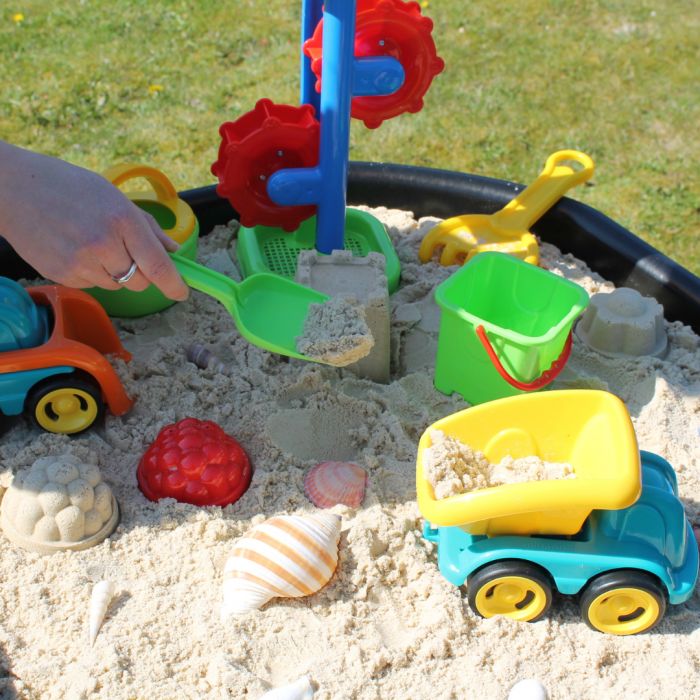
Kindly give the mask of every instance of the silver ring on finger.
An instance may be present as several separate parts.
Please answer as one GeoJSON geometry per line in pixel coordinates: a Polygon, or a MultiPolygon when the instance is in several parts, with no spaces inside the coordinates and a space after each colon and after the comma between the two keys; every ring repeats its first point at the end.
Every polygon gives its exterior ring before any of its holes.
{"type": "Polygon", "coordinates": [[[113,282],[120,284],[124,284],[128,282],[132,278],[135,273],[137,269],[137,263],[133,262],[127,273],[120,277],[112,276],[113,282]]]}

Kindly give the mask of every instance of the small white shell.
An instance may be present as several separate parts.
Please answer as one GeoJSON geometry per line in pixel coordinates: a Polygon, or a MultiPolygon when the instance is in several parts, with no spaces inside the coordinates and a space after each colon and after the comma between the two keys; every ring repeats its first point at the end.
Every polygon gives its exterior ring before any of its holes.
{"type": "Polygon", "coordinates": [[[255,527],[238,540],[224,570],[224,604],[221,614],[224,621],[230,614],[241,614],[260,608],[273,597],[303,597],[317,592],[330,580],[337,566],[341,519],[336,515],[320,513],[312,516],[282,516],[274,517],[255,527]]]}
{"type": "Polygon", "coordinates": [[[305,675],[295,682],[291,684],[276,688],[263,695],[259,700],[311,700],[314,693],[309,678],[305,675]]]}
{"type": "Polygon", "coordinates": [[[508,696],[508,700],[548,700],[549,697],[546,689],[541,682],[535,679],[528,679],[519,682],[512,688],[508,696]]]}
{"type": "Polygon", "coordinates": [[[115,584],[107,579],[99,583],[93,588],[90,609],[90,646],[93,646],[98,633],[116,589],[115,584]]]}
{"type": "Polygon", "coordinates": [[[351,508],[356,508],[363,500],[365,487],[368,480],[364,469],[360,466],[352,463],[336,462],[323,462],[314,467],[306,476],[304,482],[304,490],[310,501],[319,508],[327,509],[339,504],[343,504],[351,508]]]}

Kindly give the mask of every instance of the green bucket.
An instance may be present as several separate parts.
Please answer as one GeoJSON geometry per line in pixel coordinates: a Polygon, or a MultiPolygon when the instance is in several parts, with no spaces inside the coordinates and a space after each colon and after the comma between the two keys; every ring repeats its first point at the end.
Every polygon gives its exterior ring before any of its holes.
{"type": "MultiPolygon", "coordinates": [[[[281,228],[258,225],[252,228],[241,228],[238,237],[237,254],[244,278],[256,273],[269,272],[294,280],[299,252],[303,250],[309,250],[315,248],[316,226],[316,216],[304,221],[294,233],[287,233],[281,228]]],[[[345,250],[350,250],[355,257],[364,257],[371,252],[382,253],[386,259],[386,273],[390,295],[395,292],[399,284],[401,267],[398,257],[381,222],[371,215],[359,210],[348,208],[346,213],[345,250]]]]}
{"type": "Polygon", "coordinates": [[[443,393],[459,392],[472,406],[478,404],[539,389],[553,379],[566,362],[571,345],[571,330],[574,319],[588,306],[589,298],[587,292],[577,284],[505,253],[485,252],[474,257],[435,290],[435,299],[442,309],[434,386],[443,393]]]}
{"type": "MultiPolygon", "coordinates": [[[[144,316],[164,310],[176,303],[174,300],[167,298],[154,284],[142,291],[137,293],[124,287],[118,290],[108,290],[96,287],[83,290],[99,302],[109,316],[132,318],[144,316]]],[[[170,229],[174,226],[175,216],[171,209],[155,202],[145,202],[134,200],[135,204],[152,215],[164,230],[170,229]]],[[[199,225],[197,221],[193,231],[175,255],[181,256],[192,261],[196,260],[199,231],[199,225]]]]}

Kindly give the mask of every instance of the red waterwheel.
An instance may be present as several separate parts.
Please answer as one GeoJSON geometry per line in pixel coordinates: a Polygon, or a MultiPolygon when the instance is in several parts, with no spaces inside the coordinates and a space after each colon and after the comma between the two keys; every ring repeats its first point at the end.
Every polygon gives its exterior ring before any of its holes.
{"type": "MultiPolygon", "coordinates": [[[[352,100],[351,116],[364,122],[367,127],[373,129],[379,127],[383,121],[407,112],[416,113],[423,108],[423,97],[429,88],[434,77],[444,69],[444,61],[437,56],[435,45],[431,35],[433,23],[429,18],[421,16],[420,5],[416,2],[404,2],[400,0],[358,0],[355,42],[355,57],[391,56],[400,62],[405,72],[405,81],[401,88],[391,95],[356,97],[352,100]]],[[[317,78],[316,91],[321,92],[323,19],[311,38],[304,43],[304,54],[312,59],[311,67],[317,78]]]]}
{"type": "Polygon", "coordinates": [[[243,115],[233,122],[224,123],[220,128],[221,142],[217,161],[211,167],[212,172],[219,180],[217,194],[228,199],[232,206],[240,213],[242,225],[248,227],[259,225],[282,228],[288,232],[295,231],[302,222],[316,213],[316,205],[290,206],[278,206],[268,196],[267,183],[271,175],[282,168],[310,168],[318,165],[319,151],[320,124],[314,117],[314,109],[309,104],[299,107],[276,105],[269,99],[260,99],[253,110],[243,115]]]}

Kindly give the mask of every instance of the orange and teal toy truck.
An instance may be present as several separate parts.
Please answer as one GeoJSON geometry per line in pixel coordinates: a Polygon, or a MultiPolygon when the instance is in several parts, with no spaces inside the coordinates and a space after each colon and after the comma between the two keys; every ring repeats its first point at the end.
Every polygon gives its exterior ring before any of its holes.
{"type": "Polygon", "coordinates": [[[591,629],[616,635],[633,635],[650,629],[662,620],[668,603],[677,605],[691,598],[698,576],[698,548],[679,497],[675,473],[667,461],[654,454],[639,450],[630,416],[621,400],[605,391],[567,390],[509,397],[470,408],[434,423],[420,439],[417,462],[417,491],[419,508],[426,519],[424,537],[438,546],[438,567],[453,585],[467,585],[468,603],[475,614],[486,618],[501,615],[532,623],[545,616],[552,602],[552,591],[579,596],[581,617],[591,629]],[[491,463],[499,463],[507,454],[515,459],[535,455],[548,462],[569,462],[577,478],[501,485],[437,500],[423,469],[423,453],[431,446],[431,430],[439,430],[484,453],[491,463]]]}
{"type": "Polygon", "coordinates": [[[80,290],[50,285],[25,289],[12,280],[0,277],[0,408],[5,415],[16,415],[26,412],[36,425],[50,432],[72,434],[86,430],[102,416],[106,404],[115,415],[125,414],[133,404],[106,356],[114,356],[129,362],[132,356],[122,346],[114,328],[99,303],[80,290]]]}

